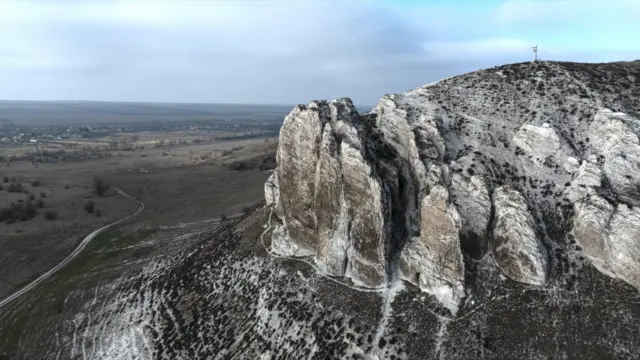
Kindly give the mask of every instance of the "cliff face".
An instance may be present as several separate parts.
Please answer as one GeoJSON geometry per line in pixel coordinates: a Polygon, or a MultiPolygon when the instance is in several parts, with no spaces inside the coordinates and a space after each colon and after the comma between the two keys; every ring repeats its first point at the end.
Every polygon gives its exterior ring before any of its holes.
{"type": "Polygon", "coordinates": [[[454,313],[468,294],[466,283],[473,280],[476,262],[490,262],[511,280],[534,285],[570,281],[586,258],[600,271],[640,288],[640,115],[640,68],[632,63],[586,64],[544,62],[515,64],[454,77],[401,94],[384,96],[371,112],[360,115],[350,100],[314,101],[307,106],[299,105],[287,116],[281,130],[275,171],[265,185],[267,205],[273,208],[271,249],[278,254],[312,259],[320,272],[351,280],[354,285],[377,288],[401,278],[434,295],[454,313]]]}

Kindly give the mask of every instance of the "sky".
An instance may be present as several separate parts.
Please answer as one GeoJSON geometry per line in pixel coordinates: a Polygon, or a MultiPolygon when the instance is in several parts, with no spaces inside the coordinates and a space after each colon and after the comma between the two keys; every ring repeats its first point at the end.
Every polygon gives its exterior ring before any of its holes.
{"type": "Polygon", "coordinates": [[[277,1],[203,0],[126,1],[110,0],[1,0],[0,5],[0,100],[80,100],[162,102],[285,104],[305,103],[317,99],[352,98],[357,105],[373,105],[384,94],[405,91],[442,78],[500,64],[528,61],[532,58],[531,45],[538,45],[540,59],[589,62],[617,61],[640,59],[640,0],[388,0],[288,0],[277,1]]]}

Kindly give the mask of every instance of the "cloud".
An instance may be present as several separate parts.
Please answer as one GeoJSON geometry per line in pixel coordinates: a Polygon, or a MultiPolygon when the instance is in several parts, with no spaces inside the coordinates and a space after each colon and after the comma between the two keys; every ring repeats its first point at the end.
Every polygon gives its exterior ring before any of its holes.
{"type": "Polygon", "coordinates": [[[507,38],[485,38],[485,39],[458,41],[442,41],[429,43],[425,46],[434,53],[431,58],[455,61],[457,59],[461,59],[473,57],[477,59],[493,59],[500,58],[518,53],[525,54],[531,51],[531,47],[535,44],[524,40],[507,38]]]}
{"type": "MultiPolygon", "coordinates": [[[[502,3],[495,12],[494,19],[502,23],[508,23],[524,25],[558,24],[563,25],[584,22],[590,20],[611,21],[609,20],[637,19],[640,14],[640,2],[633,0],[615,0],[605,1],[583,0],[510,0],[502,3]]],[[[583,24],[593,26],[596,24],[583,24]]]]}
{"type": "MultiPolygon", "coordinates": [[[[59,2],[0,2],[0,98],[23,99],[77,99],[151,101],[288,103],[307,102],[312,99],[351,96],[358,103],[371,105],[384,93],[403,91],[443,77],[501,63],[528,60],[533,42],[541,45],[541,55],[585,60],[637,55],[632,40],[617,39],[616,52],[597,53],[602,43],[590,48],[571,49],[571,41],[581,29],[592,27],[602,32],[603,23],[558,31],[557,21],[576,22],[594,15],[595,5],[579,11],[576,19],[563,7],[561,16],[535,6],[534,2],[510,1],[496,7],[432,4],[407,6],[400,3],[359,0],[339,1],[112,1],[90,0],[59,2]],[[535,26],[535,22],[547,22],[554,33],[535,26]]],[[[569,0],[555,3],[576,3],[569,0]]]]}

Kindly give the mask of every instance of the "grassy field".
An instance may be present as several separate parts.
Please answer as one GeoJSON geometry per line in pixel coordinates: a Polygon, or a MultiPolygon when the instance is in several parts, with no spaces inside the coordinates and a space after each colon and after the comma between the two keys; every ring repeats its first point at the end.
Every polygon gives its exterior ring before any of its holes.
{"type": "MultiPolygon", "coordinates": [[[[144,201],[145,209],[137,218],[98,235],[74,260],[45,282],[0,310],[0,359],[12,359],[16,353],[28,359],[33,347],[26,343],[24,335],[34,328],[47,329],[41,333],[50,339],[57,336],[60,324],[74,323],[62,320],[64,309],[76,307],[69,299],[97,297],[91,290],[111,281],[117,281],[126,271],[134,271],[152,259],[166,256],[187,246],[217,226],[219,217],[243,212],[263,201],[263,186],[269,171],[235,171],[228,168],[230,163],[247,161],[273,155],[277,142],[252,139],[160,148],[151,148],[100,159],[44,164],[36,168],[29,163],[15,163],[0,170],[23,185],[28,192],[44,191],[48,193],[44,209],[55,210],[60,215],[54,220],[47,220],[40,214],[31,220],[0,225],[0,299],[53,266],[71,252],[78,242],[91,231],[135,211],[137,203],[116,194],[112,189],[102,197],[92,193],[92,178],[97,175],[144,201]],[[86,212],[82,205],[91,199],[104,213],[99,217],[86,212]],[[35,181],[41,181],[35,188],[31,184],[35,181]]],[[[6,203],[27,195],[10,193],[2,189],[0,199],[6,203]]],[[[56,349],[52,348],[49,357],[54,358],[56,349]]]]}
{"type": "MultiPolygon", "coordinates": [[[[263,185],[275,165],[276,135],[283,118],[293,106],[111,103],[81,102],[26,102],[0,101],[0,129],[6,134],[29,133],[18,142],[0,141],[0,288],[0,299],[4,298],[59,263],[92,231],[133,213],[138,207],[137,203],[120,195],[111,188],[101,195],[95,192],[94,181],[96,177],[142,200],[146,206],[140,215],[99,235],[71,262],[46,281],[0,310],[0,360],[13,359],[18,352],[25,360],[35,356],[32,338],[23,336],[36,328],[42,329],[42,344],[56,338],[61,323],[74,324],[61,319],[64,309],[75,308],[74,299],[96,298],[91,289],[121,278],[124,273],[137,270],[152,259],[166,257],[199,239],[218,225],[219,218],[246,212],[263,202],[263,185]],[[68,125],[102,124],[91,137],[31,142],[27,136],[65,132],[68,125]]],[[[55,346],[46,358],[56,359],[55,346]]]]}
{"type": "Polygon", "coordinates": [[[182,223],[196,222],[240,212],[244,208],[262,200],[263,184],[269,174],[265,171],[236,171],[227,169],[229,163],[274,152],[275,141],[265,142],[262,138],[236,141],[223,141],[166,148],[151,148],[140,151],[116,153],[109,157],[79,161],[44,163],[35,168],[30,162],[20,162],[0,167],[0,182],[5,176],[10,179],[0,191],[0,207],[6,207],[13,203],[28,203],[30,198],[44,203],[34,218],[0,225],[0,297],[0,299],[54,265],[70,252],[82,238],[96,228],[132,213],[138,205],[109,190],[103,197],[93,193],[93,178],[98,176],[144,201],[146,206],[138,221],[148,226],[171,226],[182,223]],[[8,192],[10,184],[20,184],[24,192],[8,192]],[[85,209],[86,202],[93,202],[95,209],[90,213],[85,209]],[[48,220],[44,215],[54,211],[57,215],[54,220],[48,220]]]}

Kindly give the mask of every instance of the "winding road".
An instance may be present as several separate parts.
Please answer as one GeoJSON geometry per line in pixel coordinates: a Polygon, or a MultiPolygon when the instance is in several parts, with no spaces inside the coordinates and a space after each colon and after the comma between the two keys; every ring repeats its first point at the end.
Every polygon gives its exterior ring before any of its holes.
{"type": "Polygon", "coordinates": [[[140,200],[126,193],[122,190],[116,187],[111,188],[124,197],[137,202],[139,206],[135,212],[121,219],[106,225],[94,231],[85,237],[78,245],[68,256],[55,266],[22,288],[0,301],[0,309],[12,301],[31,290],[42,282],[50,277],[78,256],[93,238],[102,232],[112,227],[138,215],[144,210],[144,203],[140,200]]]}

